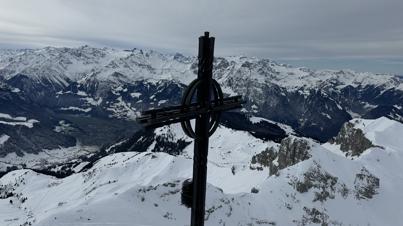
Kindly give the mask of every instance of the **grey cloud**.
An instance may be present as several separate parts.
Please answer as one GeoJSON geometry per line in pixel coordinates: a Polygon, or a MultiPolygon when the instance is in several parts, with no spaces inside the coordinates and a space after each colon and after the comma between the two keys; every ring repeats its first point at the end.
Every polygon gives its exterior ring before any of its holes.
{"type": "Polygon", "coordinates": [[[320,0],[171,0],[37,0],[0,0],[0,47],[15,46],[37,47],[52,45],[74,46],[84,44],[99,46],[106,45],[119,48],[146,47],[195,54],[198,36],[208,29],[217,39],[217,55],[232,55],[236,54],[253,55],[283,59],[324,58],[352,58],[356,57],[371,58],[377,57],[396,58],[402,56],[403,48],[403,0],[340,0],[336,1],[320,0]]]}

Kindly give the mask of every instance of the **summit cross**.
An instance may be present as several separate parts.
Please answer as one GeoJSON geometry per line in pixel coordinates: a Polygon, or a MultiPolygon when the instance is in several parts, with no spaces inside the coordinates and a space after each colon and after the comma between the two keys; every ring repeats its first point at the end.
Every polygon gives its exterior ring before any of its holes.
{"type": "Polygon", "coordinates": [[[207,158],[208,154],[209,138],[215,131],[218,127],[221,112],[242,107],[243,100],[241,96],[234,96],[225,98],[219,84],[212,78],[213,72],[214,46],[215,37],[209,37],[209,32],[205,32],[204,36],[199,37],[198,62],[198,74],[196,79],[189,84],[182,97],[181,105],[145,111],[141,112],[141,116],[137,118],[138,122],[147,128],[155,128],[174,123],[180,122],[183,130],[186,135],[194,139],[193,178],[190,190],[192,199],[191,204],[191,226],[204,226],[205,205],[207,172],[207,158]],[[195,119],[195,129],[193,129],[190,120],[195,119]]]}

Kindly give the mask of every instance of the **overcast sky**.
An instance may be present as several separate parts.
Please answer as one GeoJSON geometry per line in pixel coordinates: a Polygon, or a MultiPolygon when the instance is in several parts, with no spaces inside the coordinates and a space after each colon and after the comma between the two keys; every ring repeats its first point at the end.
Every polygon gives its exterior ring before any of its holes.
{"type": "Polygon", "coordinates": [[[34,48],[46,46],[67,46],[72,47],[86,44],[101,47],[129,48],[138,47],[195,55],[197,48],[197,37],[208,29],[216,39],[216,55],[241,55],[264,57],[301,66],[317,68],[332,68],[336,69],[349,68],[361,71],[383,72],[403,74],[403,0],[219,0],[0,0],[0,48],[34,48]]]}

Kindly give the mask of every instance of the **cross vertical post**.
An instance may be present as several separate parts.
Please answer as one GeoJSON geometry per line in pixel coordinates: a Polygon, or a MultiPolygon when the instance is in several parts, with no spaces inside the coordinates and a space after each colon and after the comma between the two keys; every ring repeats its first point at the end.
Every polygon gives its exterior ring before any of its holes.
{"type": "MultiPolygon", "coordinates": [[[[204,226],[205,204],[206,191],[207,169],[207,162],[209,139],[209,125],[210,113],[205,113],[196,118],[195,131],[196,135],[194,144],[193,185],[193,198],[191,214],[191,226],[204,226]]],[[[203,105],[210,104],[210,87],[211,87],[214,47],[214,38],[209,36],[207,31],[205,35],[199,38],[198,69],[198,79],[201,81],[201,85],[197,88],[197,101],[204,107],[209,107],[203,105]]]]}

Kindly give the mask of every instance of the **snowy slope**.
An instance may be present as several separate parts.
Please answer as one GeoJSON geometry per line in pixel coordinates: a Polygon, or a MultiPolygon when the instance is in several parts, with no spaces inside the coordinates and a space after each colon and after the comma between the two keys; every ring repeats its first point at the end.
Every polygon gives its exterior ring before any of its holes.
{"type": "MultiPolygon", "coordinates": [[[[277,175],[269,176],[269,169],[253,170],[249,163],[252,156],[268,147],[278,150],[279,145],[271,142],[258,141],[246,133],[220,128],[211,140],[209,160],[206,225],[367,225],[399,225],[403,220],[403,196],[400,192],[403,188],[402,166],[403,154],[403,143],[397,139],[387,139],[390,135],[398,137],[403,132],[403,124],[384,118],[374,120],[353,120],[355,127],[364,131],[367,138],[378,145],[367,150],[359,157],[352,159],[336,153],[337,146],[330,144],[319,145],[310,140],[310,158],[281,170],[277,175]],[[231,166],[236,165],[234,175],[231,166]]],[[[182,181],[191,176],[191,144],[182,155],[174,156],[163,153],[138,152],[119,153],[113,154],[102,159],[86,172],[78,173],[63,179],[57,179],[27,170],[14,171],[1,178],[0,221],[8,225],[19,225],[29,221],[34,225],[84,225],[88,224],[101,225],[189,225],[190,210],[180,204],[180,190],[182,181]]],[[[178,127],[166,127],[156,132],[173,134],[179,139],[182,135],[178,127]]]]}
{"type": "MultiPolygon", "coordinates": [[[[1,184],[5,185],[9,179],[19,177],[38,182],[35,188],[20,188],[26,191],[33,191],[31,195],[39,198],[25,201],[22,205],[31,205],[38,206],[31,210],[34,218],[28,219],[22,216],[17,222],[33,221],[35,217],[37,221],[48,218],[59,212],[59,208],[54,209],[54,204],[66,202],[66,205],[61,204],[63,210],[79,208],[81,202],[90,199],[97,203],[101,200],[109,200],[108,196],[115,197],[122,195],[130,191],[136,191],[144,186],[155,186],[159,184],[185,179],[191,177],[192,153],[193,145],[189,144],[182,155],[176,157],[163,153],[138,153],[132,152],[115,154],[101,159],[93,168],[86,172],[73,175],[64,179],[60,180],[28,171],[13,171],[21,175],[7,175],[2,178],[1,184]],[[67,189],[70,193],[46,191],[46,200],[53,200],[49,202],[41,200],[43,189],[47,190],[49,184],[57,184],[51,188],[60,191],[67,189]],[[98,189],[105,186],[106,190],[98,189]],[[85,189],[79,192],[75,189],[85,189]],[[33,192],[37,189],[37,193],[33,192]]],[[[228,193],[249,192],[253,186],[264,180],[268,175],[267,171],[257,171],[249,168],[249,163],[252,155],[260,152],[266,148],[278,146],[277,143],[261,141],[244,132],[238,132],[227,128],[221,127],[212,138],[209,164],[210,182],[223,189],[228,193]],[[234,180],[234,172],[237,176],[238,180],[234,180]],[[250,183],[244,183],[244,179],[248,179],[250,183]],[[233,140],[225,139],[230,136],[233,140]]],[[[171,127],[165,127],[155,133],[164,133],[168,132],[180,140],[185,136],[178,125],[171,127]]],[[[183,212],[188,212],[184,207],[183,212]]],[[[29,184],[29,182],[25,180],[25,184],[29,184]]],[[[188,217],[185,213],[184,219],[188,217]]],[[[118,205],[126,205],[122,203],[118,205]]]]}

